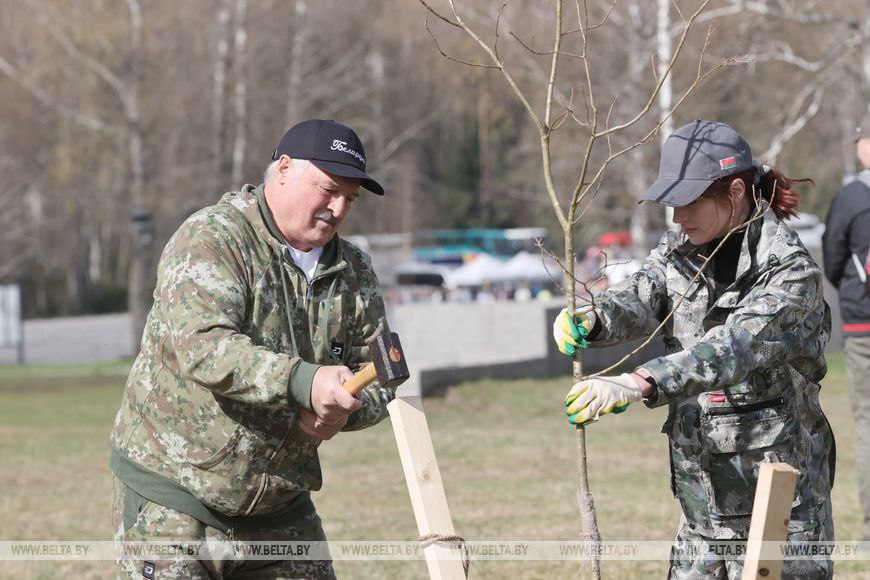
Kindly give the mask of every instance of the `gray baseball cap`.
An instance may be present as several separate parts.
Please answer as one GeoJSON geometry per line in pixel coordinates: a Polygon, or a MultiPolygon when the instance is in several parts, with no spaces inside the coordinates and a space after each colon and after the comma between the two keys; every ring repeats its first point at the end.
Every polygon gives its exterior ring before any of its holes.
{"type": "Polygon", "coordinates": [[[724,123],[696,120],[676,130],[668,137],[662,149],[658,179],[640,198],[638,202],[653,201],[667,206],[678,207],[689,204],[701,195],[716,180],[757,166],[752,157],[750,146],[732,127],[724,123]]]}

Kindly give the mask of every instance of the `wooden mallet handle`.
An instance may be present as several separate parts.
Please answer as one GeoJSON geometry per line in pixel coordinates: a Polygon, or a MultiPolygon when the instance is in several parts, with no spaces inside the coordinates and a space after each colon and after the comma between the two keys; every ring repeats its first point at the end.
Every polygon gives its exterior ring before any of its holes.
{"type": "Polygon", "coordinates": [[[375,365],[373,363],[369,363],[359,371],[350,379],[342,384],[343,388],[351,394],[355,395],[375,381],[377,377],[377,373],[375,365]]]}

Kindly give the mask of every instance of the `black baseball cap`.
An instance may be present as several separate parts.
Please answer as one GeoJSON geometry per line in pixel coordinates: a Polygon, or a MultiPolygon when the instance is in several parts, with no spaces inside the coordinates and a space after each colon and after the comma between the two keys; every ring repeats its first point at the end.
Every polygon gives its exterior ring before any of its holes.
{"type": "Polygon", "coordinates": [[[697,120],[678,129],[668,137],[662,149],[659,173],[656,182],[640,197],[639,201],[653,201],[670,207],[680,207],[690,203],[703,194],[712,183],[720,179],[759,166],[752,158],[750,146],[732,127],[724,123],[697,120]]]}
{"type": "Polygon", "coordinates": [[[378,195],[384,195],[384,189],[380,184],[366,174],[366,161],[364,148],[356,133],[348,127],[333,120],[312,119],[301,122],[290,128],[284,135],[272,155],[272,159],[277,160],[282,154],[294,159],[303,159],[309,161],[323,171],[343,177],[360,179],[362,187],[378,195]]]}

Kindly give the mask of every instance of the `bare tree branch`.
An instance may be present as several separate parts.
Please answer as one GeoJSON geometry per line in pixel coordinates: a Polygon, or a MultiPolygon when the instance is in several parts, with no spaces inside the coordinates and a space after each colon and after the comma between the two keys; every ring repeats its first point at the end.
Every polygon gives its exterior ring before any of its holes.
{"type": "Polygon", "coordinates": [[[498,12],[496,20],[495,29],[495,38],[493,48],[495,54],[498,55],[498,50],[499,30],[502,14],[507,4],[505,1],[501,6],[498,12]]]}
{"type": "Polygon", "coordinates": [[[415,138],[442,113],[438,108],[434,108],[425,116],[403,130],[395,137],[390,140],[382,149],[380,155],[381,162],[385,162],[404,145],[410,140],[415,138]]]}
{"type": "Polygon", "coordinates": [[[705,0],[685,23],[683,31],[674,49],[672,57],[667,66],[664,73],[661,77],[656,85],[645,106],[630,120],[622,124],[608,129],[604,132],[596,135],[598,137],[604,136],[605,134],[627,128],[634,124],[648,112],[660,90],[666,76],[670,74],[677,59],[681,52],[692,25],[709,3],[709,0],[705,0]]]}
{"type": "Polygon", "coordinates": [[[590,26],[580,27],[564,32],[563,36],[571,35],[583,31],[588,32],[602,27],[608,20],[611,16],[618,0],[611,0],[610,5],[602,19],[596,24],[590,26]]]}
{"type": "Polygon", "coordinates": [[[425,0],[419,0],[422,5],[426,8],[428,12],[435,16],[444,22],[450,25],[459,28],[463,28],[460,24],[451,20],[437,11],[425,0]]]}
{"type": "Polygon", "coordinates": [[[59,102],[57,97],[48,93],[32,81],[21,74],[17,68],[12,65],[0,55],[0,71],[16,81],[44,106],[64,118],[73,121],[90,130],[113,135],[119,135],[124,131],[119,127],[107,123],[97,118],[83,113],[59,102]]]}
{"type": "MultiPolygon", "coordinates": [[[[550,50],[546,51],[540,51],[535,49],[525,42],[517,35],[511,31],[510,35],[522,45],[522,47],[533,54],[540,56],[550,56],[554,54],[554,52],[550,50]]],[[[562,56],[570,57],[579,59],[583,59],[584,57],[578,54],[561,51],[558,53],[562,56]]]]}
{"type": "MultiPolygon", "coordinates": [[[[425,24],[426,29],[434,43],[437,49],[438,49],[442,56],[449,60],[468,66],[482,68],[501,68],[497,65],[484,64],[468,61],[454,57],[448,54],[443,50],[429,26],[428,19],[428,14],[427,16],[425,24]]],[[[498,58],[496,55],[496,61],[498,58]]]]}

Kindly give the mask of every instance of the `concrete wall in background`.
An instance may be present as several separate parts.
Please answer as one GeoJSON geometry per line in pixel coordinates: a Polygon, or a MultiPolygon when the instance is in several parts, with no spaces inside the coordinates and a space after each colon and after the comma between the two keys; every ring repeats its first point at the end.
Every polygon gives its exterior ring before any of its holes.
{"type": "MultiPolygon", "coordinates": [[[[412,376],[403,388],[403,394],[429,393],[443,386],[467,380],[494,378],[552,377],[571,374],[570,360],[556,351],[551,336],[551,322],[561,307],[555,300],[549,304],[537,302],[456,303],[398,305],[391,308],[389,318],[392,329],[400,335],[412,376]]],[[[133,353],[129,314],[32,320],[25,322],[25,362],[29,364],[60,363],[81,363],[113,361],[131,357],[133,353]]],[[[583,354],[586,372],[602,368],[630,349],[623,347],[614,349],[590,350],[583,354]]],[[[15,349],[0,350],[0,364],[15,364],[15,349]]],[[[661,349],[659,345],[643,354],[648,358],[661,349]]]]}
{"type": "MultiPolygon", "coordinates": [[[[570,375],[570,360],[556,351],[551,336],[551,325],[562,304],[555,300],[548,303],[534,302],[450,303],[397,305],[389,309],[388,318],[393,330],[399,334],[408,359],[411,377],[402,390],[402,394],[429,393],[443,386],[467,380],[486,378],[502,379],[528,377],[538,378],[570,375]]],[[[33,320],[24,322],[25,363],[80,363],[110,361],[131,357],[134,351],[128,314],[33,320]]],[[[632,349],[633,345],[584,351],[584,372],[593,372],[610,365],[632,349]]],[[[825,293],[832,310],[833,331],[828,350],[841,350],[843,343],[836,290],[826,283],[825,293]]],[[[639,364],[664,352],[660,340],[656,340],[643,351],[634,356],[627,364],[639,364]]],[[[16,348],[1,348],[0,364],[15,364],[16,348]]]]}
{"type": "MultiPolygon", "coordinates": [[[[442,387],[463,381],[480,379],[539,378],[571,375],[571,360],[557,351],[552,338],[552,322],[563,305],[555,300],[548,303],[534,302],[496,302],[484,304],[458,303],[400,305],[390,310],[389,319],[393,331],[399,333],[412,376],[402,389],[401,394],[430,393],[442,387]]],[[[583,353],[584,371],[588,373],[605,368],[632,350],[633,344],[614,348],[588,350],[583,353]]],[[[637,364],[663,353],[662,343],[658,339],[626,363],[637,364]]]]}
{"type": "MultiPolygon", "coordinates": [[[[113,314],[92,316],[24,320],[24,364],[109,362],[131,357],[134,351],[132,342],[130,316],[126,314],[113,314]]],[[[15,348],[0,348],[0,364],[13,364],[17,361],[15,348]]]]}

